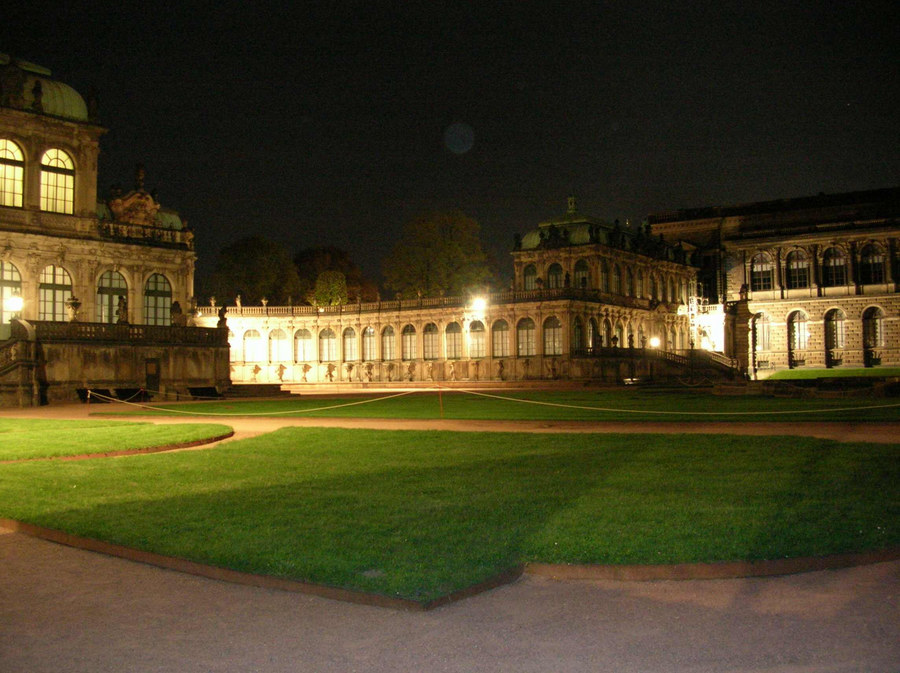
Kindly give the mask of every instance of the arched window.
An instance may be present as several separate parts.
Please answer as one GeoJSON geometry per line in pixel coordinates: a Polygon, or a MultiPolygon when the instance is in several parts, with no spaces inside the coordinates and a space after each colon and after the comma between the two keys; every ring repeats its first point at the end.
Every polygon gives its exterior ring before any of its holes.
{"type": "Polygon", "coordinates": [[[626,345],[624,341],[624,330],[623,326],[621,322],[617,322],[615,328],[615,337],[617,340],[618,347],[623,347],[626,345]]]}
{"type": "Polygon", "coordinates": [[[638,269],[636,273],[634,291],[635,289],[635,296],[638,298],[642,298],[644,294],[644,277],[642,269],[638,269]]]}
{"type": "Polygon", "coordinates": [[[838,248],[829,248],[824,252],[822,269],[823,281],[823,285],[827,287],[843,286],[847,284],[848,275],[847,270],[847,258],[843,251],[838,248]]]}
{"type": "Polygon", "coordinates": [[[807,317],[802,311],[794,311],[788,316],[787,323],[788,334],[789,366],[791,367],[798,366],[805,363],[805,353],[808,343],[807,317]]]}
{"type": "Polygon", "coordinates": [[[492,356],[496,358],[510,356],[509,327],[508,323],[504,320],[497,320],[492,327],[492,356]]]}
{"type": "Polygon", "coordinates": [[[576,262],[574,269],[574,287],[580,289],[586,289],[590,287],[590,273],[588,263],[583,259],[581,259],[576,262]]]}
{"type": "Polygon", "coordinates": [[[861,253],[860,258],[859,276],[861,284],[879,284],[885,282],[885,257],[884,253],[879,246],[871,244],[864,247],[861,253]]]}
{"type": "Polygon", "coordinates": [[[63,321],[67,318],[65,302],[72,294],[72,282],[69,273],[62,267],[52,265],[44,268],[40,274],[39,297],[39,319],[50,321],[63,321]]]}
{"type": "Polygon", "coordinates": [[[358,360],[357,336],[355,330],[349,326],[343,332],[343,359],[345,362],[358,360]]]}
{"type": "Polygon", "coordinates": [[[392,326],[386,326],[382,332],[382,360],[394,360],[396,357],[396,340],[394,330],[392,326]]]}
{"type": "Polygon", "coordinates": [[[260,333],[254,329],[250,329],[245,332],[243,336],[244,362],[260,362],[264,361],[264,353],[263,344],[260,333]]]}
{"type": "Polygon", "coordinates": [[[319,362],[327,362],[337,360],[337,339],[334,331],[328,327],[320,331],[319,338],[319,362]]]}
{"type": "Polygon", "coordinates": [[[598,326],[595,319],[591,318],[588,323],[587,348],[592,350],[601,346],[601,341],[602,339],[600,335],[598,326]]]}
{"type": "Polygon", "coordinates": [[[437,360],[440,356],[440,335],[437,325],[433,323],[427,323],[423,330],[423,358],[426,360],[437,360]]]}
{"type": "Polygon", "coordinates": [[[625,272],[625,281],[624,292],[625,296],[634,296],[634,284],[633,273],[630,267],[626,267],[625,272]]]}
{"type": "Polygon", "coordinates": [[[659,300],[659,290],[658,281],[656,276],[650,276],[650,283],[649,298],[653,300],[659,300]]]}
{"type": "Polygon", "coordinates": [[[825,346],[828,351],[835,349],[843,349],[845,341],[844,334],[844,328],[845,314],[839,309],[831,309],[825,315],[824,323],[825,329],[825,346]]]}
{"type": "Polygon", "coordinates": [[[609,293],[610,291],[610,282],[609,267],[607,262],[605,259],[600,261],[600,288],[602,292],[609,293]]]}
{"type": "Polygon", "coordinates": [[[295,349],[295,362],[301,362],[312,361],[314,357],[312,335],[308,329],[302,328],[296,331],[294,335],[295,349]]]}
{"type": "Polygon", "coordinates": [[[674,303],[677,301],[675,290],[675,286],[674,279],[669,276],[667,286],[668,284],[668,294],[667,301],[674,303]]]}
{"type": "Polygon", "coordinates": [[[23,207],[24,175],[24,155],[17,144],[7,139],[0,139],[0,206],[11,207],[23,207]]]}
{"type": "Polygon", "coordinates": [[[40,209],[45,211],[69,214],[74,213],[74,181],[75,177],[74,162],[65,151],[55,148],[46,151],[41,160],[41,180],[40,209]]]}
{"type": "Polygon", "coordinates": [[[535,322],[530,318],[522,318],[517,325],[517,354],[519,357],[526,356],[532,356],[536,354],[535,337],[535,322]]]}
{"type": "Polygon", "coordinates": [[[97,321],[103,323],[115,323],[118,317],[117,313],[120,297],[127,299],[127,284],[123,275],[115,271],[109,270],[102,274],[99,281],[96,300],[97,306],[97,321]]]}
{"type": "Polygon", "coordinates": [[[363,336],[362,357],[363,361],[372,361],[377,359],[376,344],[376,334],[374,328],[367,326],[363,332],[363,336]]]}
{"type": "Polygon", "coordinates": [[[543,339],[544,355],[562,355],[562,329],[560,320],[556,316],[551,316],[544,321],[543,326],[543,339]]]}
{"type": "Polygon", "coordinates": [[[274,329],[269,334],[269,362],[285,362],[290,361],[290,343],[285,332],[281,329],[274,329]]]}
{"type": "Polygon", "coordinates": [[[563,269],[560,264],[554,263],[549,267],[547,279],[547,286],[551,289],[563,287],[564,281],[563,269]]]}
{"type": "Polygon", "coordinates": [[[534,290],[537,286],[536,282],[537,276],[536,267],[532,264],[530,264],[525,267],[523,276],[524,282],[524,290],[534,290]]]}
{"type": "Polygon", "coordinates": [[[462,358],[462,330],[460,324],[453,322],[447,325],[445,329],[445,340],[446,358],[449,360],[457,360],[462,358]]]}
{"type": "Polygon", "coordinates": [[[603,343],[600,345],[607,347],[612,347],[612,338],[614,335],[613,327],[611,321],[608,319],[604,319],[603,324],[603,343]]]}
{"type": "Polygon", "coordinates": [[[172,299],[172,288],[166,277],[160,274],[153,274],[147,280],[144,291],[144,323],[150,325],[170,325],[172,321],[171,313],[172,299]]]}
{"type": "Polygon", "coordinates": [[[621,269],[618,264],[614,264],[612,269],[610,291],[613,294],[620,294],[622,285],[622,276],[621,269]]]}
{"type": "Polygon", "coordinates": [[[755,347],[756,351],[770,351],[770,324],[768,316],[762,313],[757,313],[753,319],[753,334],[755,342],[755,347]]]}
{"type": "Polygon", "coordinates": [[[417,358],[417,354],[416,331],[414,326],[408,323],[403,329],[401,335],[401,356],[403,360],[413,360],[417,358]]]}
{"type": "Polygon", "coordinates": [[[751,291],[763,291],[772,290],[774,286],[774,269],[771,260],[767,255],[760,253],[753,258],[751,262],[751,291]]]}
{"type": "Polygon", "coordinates": [[[862,316],[863,338],[863,345],[864,349],[870,349],[884,347],[883,322],[883,311],[878,307],[869,307],[864,312],[862,316]]]}
{"type": "Polygon", "coordinates": [[[786,287],[789,289],[796,289],[807,288],[809,285],[809,265],[807,255],[802,251],[796,250],[789,253],[786,260],[786,287]]]}
{"type": "Polygon", "coordinates": [[[572,345],[573,351],[577,353],[582,351],[585,349],[584,328],[584,324],[580,317],[576,316],[573,321],[572,336],[572,345]]]}
{"type": "Polygon", "coordinates": [[[21,298],[22,288],[21,276],[17,268],[11,263],[0,260],[0,324],[8,323],[12,318],[17,317],[21,314],[21,309],[15,307],[11,301],[12,296],[21,298]]]}
{"type": "Polygon", "coordinates": [[[472,321],[469,327],[469,357],[473,359],[483,358],[486,356],[485,327],[483,323],[479,321],[472,321]]]}

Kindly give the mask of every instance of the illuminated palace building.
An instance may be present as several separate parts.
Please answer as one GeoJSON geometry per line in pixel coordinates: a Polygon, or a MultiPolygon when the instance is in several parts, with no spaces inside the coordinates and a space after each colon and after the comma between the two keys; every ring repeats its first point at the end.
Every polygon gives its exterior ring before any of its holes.
{"type": "Polygon", "coordinates": [[[214,330],[172,330],[173,319],[179,324],[178,307],[188,305],[193,291],[195,257],[191,233],[176,212],[164,208],[143,188],[143,173],[139,169],[134,190],[114,190],[106,200],[97,197],[97,164],[100,138],[106,130],[97,124],[96,111],[73,88],[51,78],[47,69],[0,54],[0,404],[35,404],[74,397],[78,388],[141,388],[149,383],[156,388],[227,383],[227,346],[214,330]],[[219,378],[213,373],[212,360],[226,358],[219,378]]]}
{"type": "Polygon", "coordinates": [[[899,188],[656,214],[642,227],[621,226],[580,215],[572,197],[564,216],[543,223],[518,239],[513,253],[514,290],[482,296],[403,300],[329,307],[228,307],[233,381],[238,382],[366,382],[567,379],[615,381],[632,378],[734,375],[757,379],[784,368],[874,367],[900,364],[897,283],[899,188]]]}

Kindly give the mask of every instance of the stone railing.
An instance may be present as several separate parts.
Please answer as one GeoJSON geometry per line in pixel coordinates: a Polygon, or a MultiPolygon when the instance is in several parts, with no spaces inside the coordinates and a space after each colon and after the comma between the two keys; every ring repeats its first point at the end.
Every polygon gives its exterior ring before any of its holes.
{"type": "Polygon", "coordinates": [[[123,223],[101,220],[97,224],[97,235],[102,238],[108,238],[135,243],[140,243],[194,249],[193,234],[190,230],[180,230],[136,224],[123,223]]]}
{"type": "MultiPolygon", "coordinates": [[[[227,330],[214,328],[137,325],[127,325],[96,323],[41,321],[30,321],[38,341],[75,341],[130,342],[214,346],[228,346],[227,330]]],[[[20,321],[15,321],[12,325],[12,337],[19,339],[27,339],[27,331],[20,321]]]]}

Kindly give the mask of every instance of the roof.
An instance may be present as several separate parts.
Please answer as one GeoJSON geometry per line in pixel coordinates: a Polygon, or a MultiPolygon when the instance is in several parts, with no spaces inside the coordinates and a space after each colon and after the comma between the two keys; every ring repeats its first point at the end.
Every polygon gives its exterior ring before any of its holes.
{"type": "Polygon", "coordinates": [[[0,53],[0,90],[2,94],[0,105],[80,122],[91,121],[87,104],[80,94],[70,86],[50,77],[52,71],[41,66],[0,53]]]}

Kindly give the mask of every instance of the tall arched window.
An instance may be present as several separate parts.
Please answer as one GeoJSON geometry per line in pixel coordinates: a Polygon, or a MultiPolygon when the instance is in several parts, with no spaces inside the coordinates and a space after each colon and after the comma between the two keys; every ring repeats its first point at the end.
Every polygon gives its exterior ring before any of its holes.
{"type": "Polygon", "coordinates": [[[788,316],[787,325],[788,334],[789,366],[793,367],[805,364],[805,353],[808,343],[807,317],[802,311],[794,311],[788,316]]]}
{"type": "Polygon", "coordinates": [[[763,291],[772,290],[774,286],[774,268],[770,258],[762,252],[753,258],[751,262],[751,291],[763,291]]]}
{"type": "Polygon", "coordinates": [[[372,361],[377,358],[376,343],[376,334],[374,328],[368,325],[363,332],[363,336],[362,357],[363,361],[372,361]]]}
{"type": "Polygon", "coordinates": [[[506,320],[498,320],[492,324],[492,356],[496,358],[510,356],[509,326],[506,320]]]}
{"type": "Polygon", "coordinates": [[[355,331],[352,327],[348,327],[343,332],[343,359],[345,362],[350,361],[350,362],[358,360],[357,336],[355,331]]]}
{"type": "Polygon", "coordinates": [[[74,190],[75,170],[74,161],[65,151],[55,148],[46,151],[41,160],[41,180],[40,209],[45,211],[69,214],[74,213],[74,190]]]}
{"type": "Polygon", "coordinates": [[[617,322],[615,328],[615,338],[617,339],[617,343],[620,348],[625,346],[624,333],[624,328],[621,322],[617,322]]]}
{"type": "Polygon", "coordinates": [[[563,269],[560,264],[554,263],[548,268],[547,285],[550,289],[563,287],[564,281],[563,269]]]}
{"type": "Polygon", "coordinates": [[[572,335],[572,345],[573,351],[577,353],[582,351],[585,349],[584,326],[582,319],[576,315],[573,322],[572,335]]]}
{"type": "Polygon", "coordinates": [[[50,321],[63,321],[67,318],[65,302],[72,294],[72,282],[69,273],[62,267],[52,265],[44,268],[41,272],[39,290],[39,319],[50,321]]]}
{"type": "Polygon", "coordinates": [[[796,250],[788,254],[786,262],[786,287],[789,289],[799,289],[809,287],[809,261],[804,251],[796,250]]]}
{"type": "Polygon", "coordinates": [[[861,284],[879,284],[885,282],[885,256],[883,251],[878,245],[870,244],[863,248],[860,257],[859,276],[861,284]]]}
{"type": "Polygon", "coordinates": [[[517,354],[519,357],[528,356],[532,356],[536,354],[535,336],[535,322],[530,318],[522,318],[517,325],[517,354]]]}
{"type": "Polygon", "coordinates": [[[644,294],[644,275],[642,270],[638,269],[636,273],[635,280],[634,293],[637,298],[642,298],[644,294]]]}
{"type": "Polygon", "coordinates": [[[327,362],[337,360],[337,340],[335,332],[331,328],[326,328],[320,331],[319,338],[319,362],[327,362]]]}
{"type": "Polygon", "coordinates": [[[532,264],[530,264],[525,267],[523,275],[524,285],[524,290],[534,290],[537,286],[536,282],[537,276],[536,267],[532,264]]]}
{"type": "Polygon", "coordinates": [[[245,332],[243,336],[244,362],[260,362],[264,361],[264,351],[262,339],[260,333],[254,329],[250,329],[245,332]]]}
{"type": "Polygon", "coordinates": [[[590,287],[590,275],[588,263],[583,259],[581,259],[576,262],[574,269],[574,287],[581,289],[586,289],[590,287]]]}
{"type": "Polygon", "coordinates": [[[403,360],[413,360],[417,358],[417,352],[416,331],[414,326],[408,323],[403,329],[401,335],[401,356],[403,360]]]}
{"type": "Polygon", "coordinates": [[[598,326],[595,319],[591,318],[588,323],[588,331],[586,344],[588,349],[593,349],[601,346],[601,338],[598,326]]]}
{"type": "Polygon", "coordinates": [[[825,329],[825,344],[826,350],[840,349],[844,348],[844,325],[845,317],[843,312],[839,309],[831,309],[825,315],[824,323],[825,329]]]}
{"type": "Polygon", "coordinates": [[[562,355],[562,328],[560,320],[556,316],[551,316],[544,321],[543,326],[543,341],[544,355],[562,355]]]}
{"type": "Polygon", "coordinates": [[[625,296],[634,296],[634,284],[633,273],[630,267],[626,267],[625,272],[625,279],[624,292],[625,296]]]}
{"type": "Polygon", "coordinates": [[[285,362],[290,361],[290,343],[285,332],[281,329],[274,329],[269,334],[269,362],[285,362]]]}
{"type": "Polygon", "coordinates": [[[677,299],[675,291],[675,284],[674,279],[670,276],[667,283],[668,289],[668,296],[667,301],[674,303],[677,302],[677,299]]]}
{"type": "Polygon", "coordinates": [[[613,327],[611,322],[608,318],[603,320],[603,343],[600,345],[607,347],[612,347],[612,338],[614,335],[613,327]]]}
{"type": "Polygon", "coordinates": [[[473,359],[483,358],[486,356],[485,327],[481,321],[472,321],[469,326],[469,357],[473,359]]]}
{"type": "Polygon", "coordinates": [[[0,324],[8,323],[11,319],[20,315],[21,310],[16,309],[9,300],[13,297],[21,297],[22,289],[22,285],[21,276],[17,268],[11,263],[0,260],[0,324]]]}
{"type": "Polygon", "coordinates": [[[604,258],[600,263],[600,290],[608,294],[610,291],[610,280],[609,267],[607,262],[604,258]]]}
{"type": "Polygon", "coordinates": [[[827,287],[843,286],[847,284],[848,275],[847,270],[847,257],[841,249],[837,248],[830,248],[825,251],[823,258],[822,277],[823,285],[827,287]]]}
{"type": "Polygon", "coordinates": [[[869,307],[864,312],[862,316],[863,338],[863,345],[865,349],[879,348],[884,346],[883,324],[883,311],[878,307],[869,307]]]}
{"type": "Polygon", "coordinates": [[[423,358],[426,360],[437,360],[440,356],[440,334],[436,323],[427,323],[423,330],[423,358]]]}
{"type": "Polygon", "coordinates": [[[612,269],[610,291],[613,294],[620,294],[622,287],[622,274],[621,269],[618,264],[614,264],[612,269]]]}
{"type": "Polygon", "coordinates": [[[462,330],[460,324],[453,322],[447,325],[445,329],[445,342],[446,358],[450,360],[462,359],[462,330]]]}
{"type": "Polygon", "coordinates": [[[294,336],[295,348],[295,362],[303,362],[312,361],[314,357],[312,335],[308,329],[302,328],[296,331],[294,336]]]}
{"type": "Polygon", "coordinates": [[[23,207],[24,180],[24,156],[19,145],[7,139],[0,139],[0,206],[11,207],[23,207]]]}
{"type": "Polygon", "coordinates": [[[759,312],[753,319],[753,335],[755,343],[755,349],[758,351],[770,351],[770,323],[767,315],[759,312]]]}
{"type": "Polygon", "coordinates": [[[124,277],[119,272],[108,270],[101,275],[98,285],[96,301],[97,305],[97,321],[103,323],[115,323],[117,319],[117,311],[120,297],[127,299],[127,284],[124,277]]]}
{"type": "Polygon", "coordinates": [[[171,313],[172,299],[172,288],[166,277],[160,274],[153,274],[147,280],[144,291],[144,323],[150,325],[170,325],[172,321],[171,313]]]}
{"type": "Polygon", "coordinates": [[[657,278],[654,274],[650,278],[650,283],[649,298],[653,300],[659,300],[659,287],[657,278]]]}
{"type": "Polygon", "coordinates": [[[387,326],[382,331],[381,337],[382,341],[382,360],[394,360],[396,357],[396,340],[394,330],[392,326],[387,326]]]}

